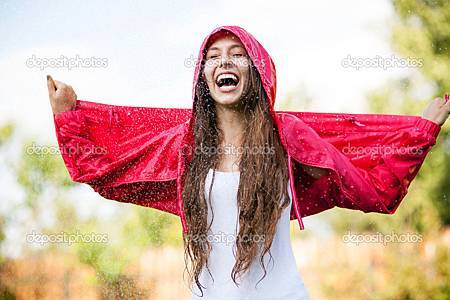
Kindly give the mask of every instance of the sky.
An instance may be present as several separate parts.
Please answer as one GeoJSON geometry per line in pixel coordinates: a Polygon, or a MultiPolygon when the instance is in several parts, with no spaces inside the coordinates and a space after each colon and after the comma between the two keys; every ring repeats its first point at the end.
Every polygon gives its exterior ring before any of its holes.
{"type": "MultiPolygon", "coordinates": [[[[326,112],[370,113],[365,102],[366,93],[409,71],[404,68],[361,68],[344,67],[342,63],[347,56],[372,58],[376,56],[389,57],[394,54],[389,42],[390,25],[395,16],[390,1],[358,1],[354,0],[336,1],[211,1],[118,1],[113,3],[105,1],[15,1],[0,1],[0,38],[2,42],[0,49],[0,124],[10,119],[17,124],[17,136],[32,138],[36,143],[57,145],[45,76],[49,73],[55,79],[71,85],[81,100],[120,105],[160,107],[192,107],[191,94],[195,60],[204,37],[216,27],[222,25],[238,25],[250,32],[267,50],[274,60],[277,70],[277,107],[288,94],[297,91],[310,96],[313,101],[311,111],[326,112]],[[78,56],[85,59],[93,57],[102,63],[97,67],[41,68],[35,63],[39,59],[66,57],[73,58],[78,56]]],[[[14,179],[0,166],[0,197],[19,200],[22,195],[14,187],[14,179]]],[[[80,205],[85,212],[94,197],[88,187],[81,187],[80,205]]],[[[4,156],[0,161],[10,159],[4,156]]],[[[107,208],[108,203],[99,208],[107,208]]],[[[308,227],[308,218],[304,225],[308,227]]]]}
{"type": "Polygon", "coordinates": [[[248,1],[120,1],[112,5],[108,2],[96,1],[85,3],[62,1],[3,1],[0,5],[0,35],[2,42],[0,49],[0,122],[11,119],[20,123],[22,128],[43,142],[55,142],[46,82],[46,74],[73,87],[79,99],[111,104],[159,107],[192,107],[191,94],[195,59],[203,38],[216,27],[222,25],[239,25],[254,35],[268,51],[275,61],[278,77],[277,106],[289,92],[300,90],[313,99],[312,111],[366,113],[365,93],[408,70],[394,68],[374,68],[356,69],[342,66],[342,60],[350,55],[354,57],[388,57],[394,53],[389,45],[389,23],[394,15],[389,1],[314,1],[278,1],[274,2],[248,1]],[[50,68],[37,66],[36,59],[54,59],[62,56],[69,58],[93,58],[103,63],[96,67],[50,68]]]}

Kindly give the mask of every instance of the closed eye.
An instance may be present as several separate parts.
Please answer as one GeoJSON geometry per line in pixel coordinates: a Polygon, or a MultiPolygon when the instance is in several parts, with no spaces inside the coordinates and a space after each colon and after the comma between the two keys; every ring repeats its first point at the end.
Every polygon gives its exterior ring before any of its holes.
{"type": "MultiPolygon", "coordinates": [[[[213,59],[219,57],[219,55],[212,55],[207,59],[213,59]]],[[[245,55],[241,54],[234,54],[233,57],[242,57],[245,55]]]]}

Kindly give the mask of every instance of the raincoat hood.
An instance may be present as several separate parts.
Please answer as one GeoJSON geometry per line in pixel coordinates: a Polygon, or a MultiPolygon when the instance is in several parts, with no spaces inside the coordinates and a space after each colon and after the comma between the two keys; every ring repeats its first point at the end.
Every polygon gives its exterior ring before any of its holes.
{"type": "MultiPolygon", "coordinates": [[[[197,85],[200,75],[202,63],[205,59],[207,48],[214,39],[216,34],[226,31],[235,35],[241,42],[244,46],[247,53],[253,64],[256,68],[260,76],[262,84],[268,100],[270,114],[274,121],[279,133],[281,132],[281,125],[274,108],[276,96],[276,68],[274,63],[268,52],[266,50],[258,41],[254,36],[241,27],[237,26],[221,26],[212,30],[204,39],[200,47],[195,67],[192,91],[192,103],[193,101],[192,115],[190,119],[188,128],[189,131],[186,142],[188,145],[192,145],[194,123],[195,117],[195,109],[196,91],[197,85]]],[[[283,146],[286,148],[286,142],[283,136],[279,134],[283,146]]],[[[190,158],[192,154],[192,150],[189,154],[190,158]]]]}
{"type": "Polygon", "coordinates": [[[194,73],[194,77],[192,91],[192,99],[194,102],[195,96],[195,91],[201,68],[201,63],[205,57],[208,44],[214,37],[215,34],[222,31],[227,31],[237,36],[244,46],[250,58],[257,69],[260,75],[264,89],[266,93],[272,110],[273,110],[275,101],[276,91],[276,71],[274,62],[264,47],[249,33],[244,29],[238,26],[221,26],[214,29],[210,34],[206,36],[201,45],[198,56],[194,73]]]}

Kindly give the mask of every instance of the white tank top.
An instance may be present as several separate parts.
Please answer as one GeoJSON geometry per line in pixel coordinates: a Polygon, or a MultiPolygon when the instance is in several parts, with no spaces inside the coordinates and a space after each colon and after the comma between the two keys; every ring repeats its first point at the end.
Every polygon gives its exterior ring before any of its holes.
{"type": "MultiPolygon", "coordinates": [[[[202,287],[203,297],[194,280],[192,287],[192,300],[206,299],[213,300],[272,299],[309,300],[310,298],[301,276],[297,269],[290,241],[290,216],[291,204],[284,209],[279,220],[271,248],[272,260],[268,252],[264,258],[267,275],[261,280],[264,273],[259,261],[259,254],[252,263],[249,271],[242,276],[235,278],[240,287],[236,286],[231,277],[231,272],[235,262],[235,257],[233,253],[233,248],[239,224],[238,215],[237,196],[240,174],[239,172],[225,172],[215,171],[214,185],[212,189],[211,204],[214,211],[214,218],[208,238],[212,248],[209,259],[208,265],[214,280],[214,282],[205,266],[200,274],[199,281],[206,289],[202,287]]],[[[208,202],[209,189],[211,182],[213,170],[210,169],[205,182],[205,195],[209,210],[208,219],[208,225],[211,221],[211,209],[208,202]]],[[[291,190],[288,188],[290,198],[292,199],[291,190]]]]}

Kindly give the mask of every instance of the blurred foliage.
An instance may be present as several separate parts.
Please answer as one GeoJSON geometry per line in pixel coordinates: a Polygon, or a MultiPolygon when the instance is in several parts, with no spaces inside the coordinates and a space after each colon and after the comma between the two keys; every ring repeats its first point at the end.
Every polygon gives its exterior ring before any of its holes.
{"type": "MultiPolygon", "coordinates": [[[[6,145],[12,138],[12,136],[14,132],[15,127],[13,123],[9,122],[0,127],[0,151],[1,151],[5,150],[3,149],[6,145]]],[[[0,248],[6,237],[5,234],[5,224],[7,220],[6,216],[0,214],[0,248]]],[[[2,252],[0,250],[0,265],[3,263],[4,259],[2,252]]],[[[3,163],[1,160],[0,162],[3,163]]]]}
{"type": "MultiPolygon", "coordinates": [[[[12,121],[0,126],[0,151],[3,151],[6,145],[12,138],[14,131],[15,127],[12,121]]],[[[13,292],[8,287],[4,285],[4,283],[0,281],[0,299],[5,300],[12,300],[16,298],[13,292]]],[[[7,220],[6,216],[0,214],[0,249],[1,249],[2,245],[6,238],[5,229],[7,220]]],[[[5,263],[6,259],[1,251],[0,252],[0,270],[2,270],[5,263]]],[[[1,199],[4,201],[7,199],[1,199]]]]}
{"type": "Polygon", "coordinates": [[[16,167],[16,172],[17,180],[26,193],[26,198],[25,205],[31,208],[35,207],[39,202],[37,200],[39,196],[43,193],[45,189],[54,188],[68,188],[74,186],[74,184],[69,177],[66,169],[57,149],[53,146],[41,145],[36,145],[31,140],[23,145],[21,158],[16,167]]]}
{"type": "MultiPolygon", "coordinates": [[[[5,239],[6,238],[4,230],[5,226],[5,219],[4,217],[0,215],[0,248],[5,239]]],[[[0,250],[0,266],[4,261],[5,259],[0,250]]]]}
{"type": "MultiPolygon", "coordinates": [[[[374,300],[413,299],[421,300],[436,299],[440,300],[449,299],[450,292],[449,287],[449,278],[450,262],[448,240],[446,243],[440,234],[428,236],[414,242],[395,242],[389,241],[383,246],[382,242],[364,243],[350,245],[337,241],[335,236],[323,242],[323,247],[333,250],[333,256],[325,256],[321,253],[311,255],[309,259],[313,260],[314,273],[320,274],[320,288],[325,299],[347,299],[351,300],[368,299],[374,300]]],[[[446,234],[448,239],[450,230],[446,230],[446,234]]]]}
{"type": "MultiPolygon", "coordinates": [[[[450,28],[450,1],[392,0],[397,16],[392,28],[391,42],[399,57],[413,57],[423,59],[423,66],[409,72],[403,77],[387,83],[383,87],[368,94],[368,102],[372,113],[412,115],[420,116],[422,112],[432,99],[443,96],[446,91],[450,91],[450,28]]],[[[408,228],[421,233],[429,232],[450,224],[450,152],[449,141],[450,121],[447,121],[442,127],[435,145],[431,149],[414,181],[410,185],[408,193],[399,207],[394,216],[358,213],[343,211],[331,217],[337,229],[342,232],[350,227],[360,230],[378,230],[384,233],[391,228],[404,229],[408,228]]]]}
{"type": "Polygon", "coordinates": [[[8,122],[0,127],[0,146],[1,146],[5,143],[11,138],[14,131],[14,126],[12,122],[8,122]]]}
{"type": "Polygon", "coordinates": [[[429,299],[432,294],[432,299],[439,300],[449,299],[450,293],[450,286],[448,280],[450,276],[449,272],[450,268],[450,259],[448,249],[445,245],[439,244],[436,249],[436,255],[431,262],[427,261],[416,252],[412,252],[405,255],[400,251],[395,251],[395,247],[392,251],[386,252],[388,256],[386,260],[387,264],[386,268],[393,278],[400,278],[404,280],[399,280],[393,285],[387,285],[385,290],[380,293],[380,299],[429,299]]]}
{"type": "Polygon", "coordinates": [[[165,213],[152,209],[144,209],[140,207],[133,207],[133,212],[125,221],[122,231],[122,235],[132,244],[142,247],[150,245],[157,246],[171,245],[176,246],[182,245],[181,228],[179,217],[165,213]]]}
{"type": "MultiPolygon", "coordinates": [[[[434,97],[443,97],[444,93],[450,91],[450,1],[430,1],[394,0],[393,4],[400,19],[392,31],[392,44],[399,54],[405,57],[410,56],[420,57],[424,60],[423,67],[418,70],[428,85],[434,86],[434,93],[421,99],[413,99],[408,92],[414,89],[410,85],[406,85],[404,94],[400,94],[399,100],[409,106],[415,102],[421,103],[425,107],[434,97]]],[[[437,142],[433,149],[429,159],[432,168],[424,169],[423,174],[434,174],[428,177],[427,187],[432,201],[440,215],[442,223],[446,225],[450,225],[450,171],[450,151],[446,146],[449,140],[450,125],[448,121],[443,125],[437,142]]],[[[420,115],[420,110],[414,112],[420,115]]],[[[396,90],[392,86],[390,90],[396,90]]],[[[392,99],[388,97],[388,101],[392,99]]]]}
{"type": "MultiPolygon", "coordinates": [[[[136,285],[133,278],[127,275],[127,268],[150,246],[174,245],[179,246],[181,242],[181,226],[177,217],[158,211],[149,208],[115,202],[115,205],[128,207],[129,209],[121,211],[118,221],[100,222],[94,217],[81,219],[77,211],[75,202],[68,200],[69,191],[80,185],[72,181],[65,166],[57,146],[45,145],[37,145],[34,141],[30,140],[23,143],[19,159],[15,161],[8,161],[12,173],[16,179],[19,186],[23,191],[23,201],[17,205],[11,205],[8,212],[0,217],[0,246],[5,237],[4,230],[8,222],[16,220],[18,214],[26,214],[30,216],[24,225],[29,227],[28,232],[35,230],[42,234],[48,235],[77,235],[82,237],[72,244],[64,243],[44,243],[44,249],[38,250],[26,245],[25,254],[30,255],[45,252],[57,255],[66,252],[76,255],[81,263],[94,269],[96,276],[93,283],[98,289],[98,293],[102,299],[122,299],[126,298],[139,299],[143,298],[146,292],[136,285]],[[93,233],[106,235],[106,241],[100,242],[93,242],[87,238],[93,233]],[[47,217],[45,224],[41,221],[47,217]],[[53,217],[50,221],[47,216],[53,217]]],[[[15,146],[8,142],[12,139],[14,127],[13,123],[0,127],[0,151],[15,146]]],[[[14,299],[14,294],[5,287],[0,284],[0,299],[14,299]]],[[[4,258],[0,256],[0,268],[4,258]]]]}
{"type": "Polygon", "coordinates": [[[392,0],[396,12],[400,20],[392,29],[392,34],[391,38],[393,47],[401,55],[405,57],[409,56],[422,58],[424,61],[423,67],[419,70],[426,78],[426,79],[435,83],[437,88],[436,94],[442,97],[443,91],[449,91],[450,85],[450,80],[448,74],[450,74],[450,2],[447,0],[392,0]]]}
{"type": "Polygon", "coordinates": [[[280,101],[280,106],[283,111],[294,111],[298,110],[307,111],[312,109],[313,103],[313,98],[308,92],[307,88],[304,83],[301,83],[291,90],[287,92],[286,96],[280,101]]]}
{"type": "MultiPolygon", "coordinates": [[[[412,115],[419,116],[433,98],[442,97],[444,93],[450,91],[450,26],[450,1],[391,0],[397,15],[391,31],[391,41],[398,57],[413,57],[423,59],[423,66],[417,69],[411,70],[403,77],[387,83],[379,89],[368,93],[370,110],[374,113],[412,115]]],[[[421,234],[424,239],[440,234],[450,223],[450,151],[449,142],[450,120],[442,126],[438,139],[428,155],[415,179],[410,185],[408,193],[394,215],[357,212],[338,208],[326,215],[331,221],[337,233],[343,234],[349,231],[364,233],[376,232],[383,234],[414,232],[421,234]]],[[[352,280],[351,288],[342,290],[334,283],[334,279],[324,279],[323,290],[333,298],[362,299],[370,294],[372,299],[450,299],[450,263],[448,243],[439,243],[431,260],[420,254],[420,246],[413,245],[411,250],[405,250],[405,246],[385,246],[382,272],[387,278],[384,285],[379,288],[371,290],[376,279],[370,278],[345,267],[339,275],[339,279],[352,280]]]]}

